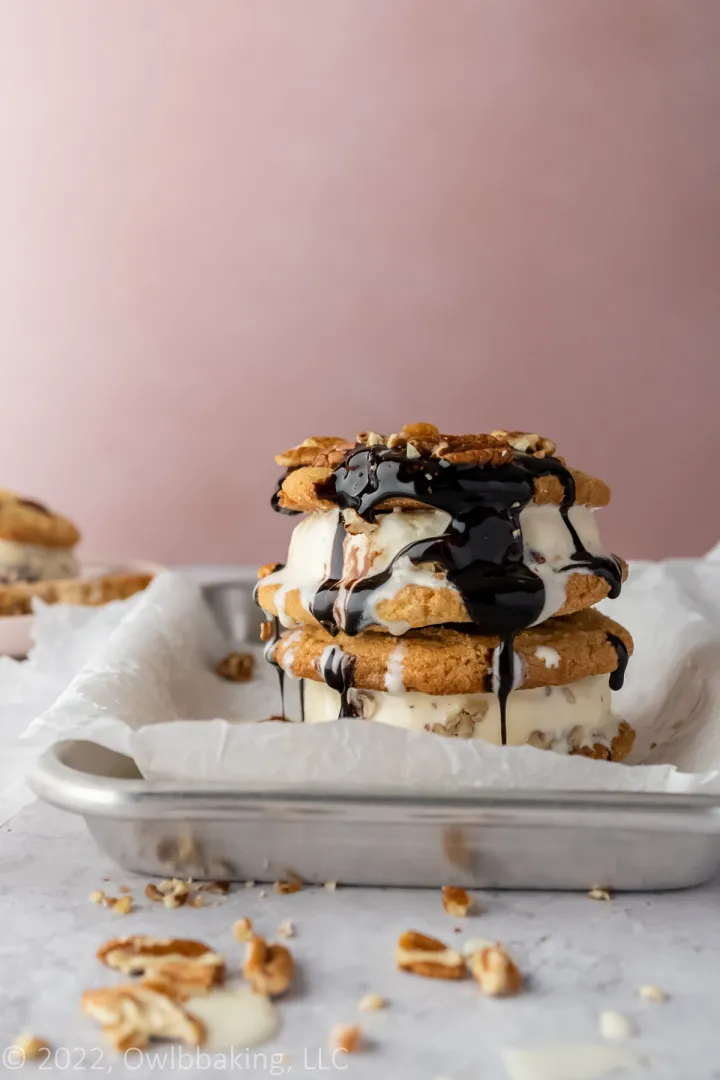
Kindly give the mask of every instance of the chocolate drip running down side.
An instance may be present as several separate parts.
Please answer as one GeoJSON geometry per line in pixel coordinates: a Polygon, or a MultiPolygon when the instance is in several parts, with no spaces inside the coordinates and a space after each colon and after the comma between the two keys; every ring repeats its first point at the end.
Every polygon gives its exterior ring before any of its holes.
{"type": "Polygon", "coordinates": [[[315,592],[310,604],[311,614],[333,637],[339,630],[334,614],[334,608],[343,575],[344,559],[344,545],[346,533],[344,524],[340,513],[337,527],[334,536],[328,575],[315,592]]]}
{"type": "Polygon", "coordinates": [[[514,634],[509,634],[503,641],[496,652],[498,662],[497,667],[496,692],[498,699],[500,713],[501,743],[504,747],[507,743],[507,704],[510,693],[514,686],[514,634]]]}
{"type": "Polygon", "coordinates": [[[625,674],[629,657],[628,650],[623,641],[617,636],[611,633],[607,633],[607,638],[616,651],[618,661],[616,669],[610,675],[610,688],[615,691],[620,690],[624,683],[625,674]]]}
{"type": "Polygon", "coordinates": [[[359,716],[358,712],[349,700],[349,692],[353,687],[354,659],[337,646],[330,646],[324,652],[320,662],[320,673],[325,683],[340,694],[341,704],[338,718],[345,716],[359,716]]]}
{"type": "MultiPolygon", "coordinates": [[[[285,709],[285,687],[286,673],[282,666],[275,658],[276,645],[280,639],[281,631],[279,619],[276,615],[273,619],[273,634],[266,644],[264,652],[265,660],[276,668],[278,676],[280,699],[280,715],[271,719],[287,721],[285,709]]],[[[300,679],[299,689],[300,721],[305,723],[305,681],[300,679]]]]}
{"type": "MultiPolygon", "coordinates": [[[[525,563],[519,513],[533,500],[535,479],[554,475],[562,485],[563,497],[560,509],[575,549],[568,569],[582,569],[604,578],[613,597],[619,594],[622,580],[619,562],[612,557],[593,555],[586,550],[567,514],[575,500],[575,483],[569,470],[558,459],[515,452],[512,462],[502,465],[453,464],[436,458],[408,458],[404,450],[379,446],[353,448],[327,481],[318,487],[318,495],[373,522],[389,500],[404,498],[450,514],[450,523],[443,535],[411,543],[401,550],[384,571],[351,584],[345,592],[341,628],[351,636],[371,625],[368,600],[391,576],[396,560],[405,557],[415,564],[437,563],[460,594],[476,630],[503,638],[497,687],[501,711],[502,743],[506,743],[506,704],[513,682],[513,643],[515,635],[541,618],[545,602],[544,581],[525,563]]],[[[313,616],[333,635],[339,627],[336,610],[343,574],[344,527],[341,519],[336,533],[329,573],[318,589],[311,606],[313,616]]]]}
{"type": "Polygon", "coordinates": [[[575,528],[569,518],[569,507],[563,506],[561,510],[561,515],[575,545],[575,551],[571,558],[571,563],[561,569],[566,570],[572,570],[582,568],[604,580],[608,586],[608,598],[613,599],[618,598],[622,585],[622,574],[619,562],[614,556],[608,556],[592,555],[584,546],[575,528]]]}

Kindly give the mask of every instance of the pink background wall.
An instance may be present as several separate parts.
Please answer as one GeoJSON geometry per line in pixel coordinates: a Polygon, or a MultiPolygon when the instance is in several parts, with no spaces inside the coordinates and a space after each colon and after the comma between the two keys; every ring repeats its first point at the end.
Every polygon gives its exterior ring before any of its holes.
{"type": "Polygon", "coordinates": [[[517,426],[553,435],[572,462],[608,478],[616,494],[604,530],[616,551],[631,556],[700,553],[720,538],[720,503],[714,463],[720,451],[720,6],[716,0],[450,0],[105,0],[0,0],[0,356],[0,483],[51,501],[83,524],[89,550],[126,552],[162,560],[264,561],[281,555],[288,526],[266,507],[277,471],[271,454],[311,433],[347,433],[427,418],[452,431],[517,426]]]}

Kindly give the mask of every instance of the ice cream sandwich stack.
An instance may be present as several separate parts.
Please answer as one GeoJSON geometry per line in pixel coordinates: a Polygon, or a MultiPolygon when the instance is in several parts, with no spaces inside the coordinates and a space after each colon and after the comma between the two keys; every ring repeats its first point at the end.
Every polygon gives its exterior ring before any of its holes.
{"type": "Polygon", "coordinates": [[[627,630],[593,608],[603,597],[617,597],[628,568],[602,548],[595,511],[610,501],[606,483],[566,465],[551,441],[534,434],[504,431],[473,435],[443,435],[431,424],[417,422],[389,436],[362,431],[354,443],[337,437],[312,437],[275,458],[285,471],[272,502],[280,513],[305,515],[293,531],[286,563],[261,567],[255,596],[274,627],[266,655],[281,673],[301,681],[302,720],[309,723],[354,716],[447,737],[478,738],[497,744],[522,745],[619,761],[631,751],[633,728],[612,714],[611,691],[620,688],[633,643],[627,630]]]}
{"type": "Polygon", "coordinates": [[[72,522],[36,500],[23,497],[7,489],[0,489],[0,617],[32,614],[34,599],[50,604],[58,602],[72,604],[97,605],[128,597],[147,587],[152,575],[144,572],[121,570],[86,574],[75,556],[75,548],[80,539],[80,533],[72,522]]]}

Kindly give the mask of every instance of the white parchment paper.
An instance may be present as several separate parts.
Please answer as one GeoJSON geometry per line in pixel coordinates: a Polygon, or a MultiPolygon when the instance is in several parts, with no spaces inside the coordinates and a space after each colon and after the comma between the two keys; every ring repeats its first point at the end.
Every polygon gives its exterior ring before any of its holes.
{"type": "MultiPolygon", "coordinates": [[[[567,757],[531,748],[497,748],[479,741],[444,739],[361,720],[311,725],[249,723],[279,711],[276,673],[264,664],[258,648],[257,677],[247,685],[230,684],[216,677],[212,667],[227,649],[195,584],[174,573],[160,574],[144,594],[99,610],[39,606],[35,631],[37,643],[27,667],[46,689],[62,684],[65,688],[31,723],[25,736],[37,749],[59,738],[85,738],[132,756],[146,778],[231,782],[247,786],[307,785],[349,788],[384,787],[457,791],[479,788],[677,792],[720,791],[720,559],[636,564],[620,598],[601,607],[631,630],[637,644],[622,691],[614,695],[614,710],[638,730],[631,766],[567,757]]],[[[0,716],[7,705],[5,684],[0,689],[0,716]]]]}

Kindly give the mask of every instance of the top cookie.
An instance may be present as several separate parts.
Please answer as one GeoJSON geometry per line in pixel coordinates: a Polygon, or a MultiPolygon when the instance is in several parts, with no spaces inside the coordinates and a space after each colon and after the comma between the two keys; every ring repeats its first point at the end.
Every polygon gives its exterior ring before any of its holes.
{"type": "MultiPolygon", "coordinates": [[[[432,488],[433,477],[441,476],[446,483],[449,475],[457,478],[458,487],[476,480],[520,482],[520,472],[529,483],[529,502],[561,505],[574,503],[596,507],[606,506],[610,498],[609,488],[604,482],[583,472],[567,468],[562,458],[555,457],[555,443],[536,434],[498,430],[488,434],[444,435],[432,424],[418,423],[404,426],[400,432],[387,436],[372,432],[359,432],[356,443],[334,436],[315,436],[275,457],[276,462],[288,470],[273,501],[274,508],[282,512],[311,512],[348,504],[342,500],[338,482],[348,471],[348,462],[363,451],[366,459],[356,461],[351,487],[357,492],[359,473],[382,466],[387,471],[400,465],[418,478],[425,477],[423,493],[406,476],[398,480],[396,475],[381,500],[383,510],[402,508],[414,509],[429,504],[425,496],[432,488]]],[[[380,506],[375,486],[374,506],[380,506]]]]}
{"type": "Polygon", "coordinates": [[[33,500],[24,498],[6,489],[0,489],[0,539],[19,543],[32,544],[52,548],[71,548],[80,540],[80,534],[76,527],[67,519],[51,511],[42,504],[33,500]]]}

